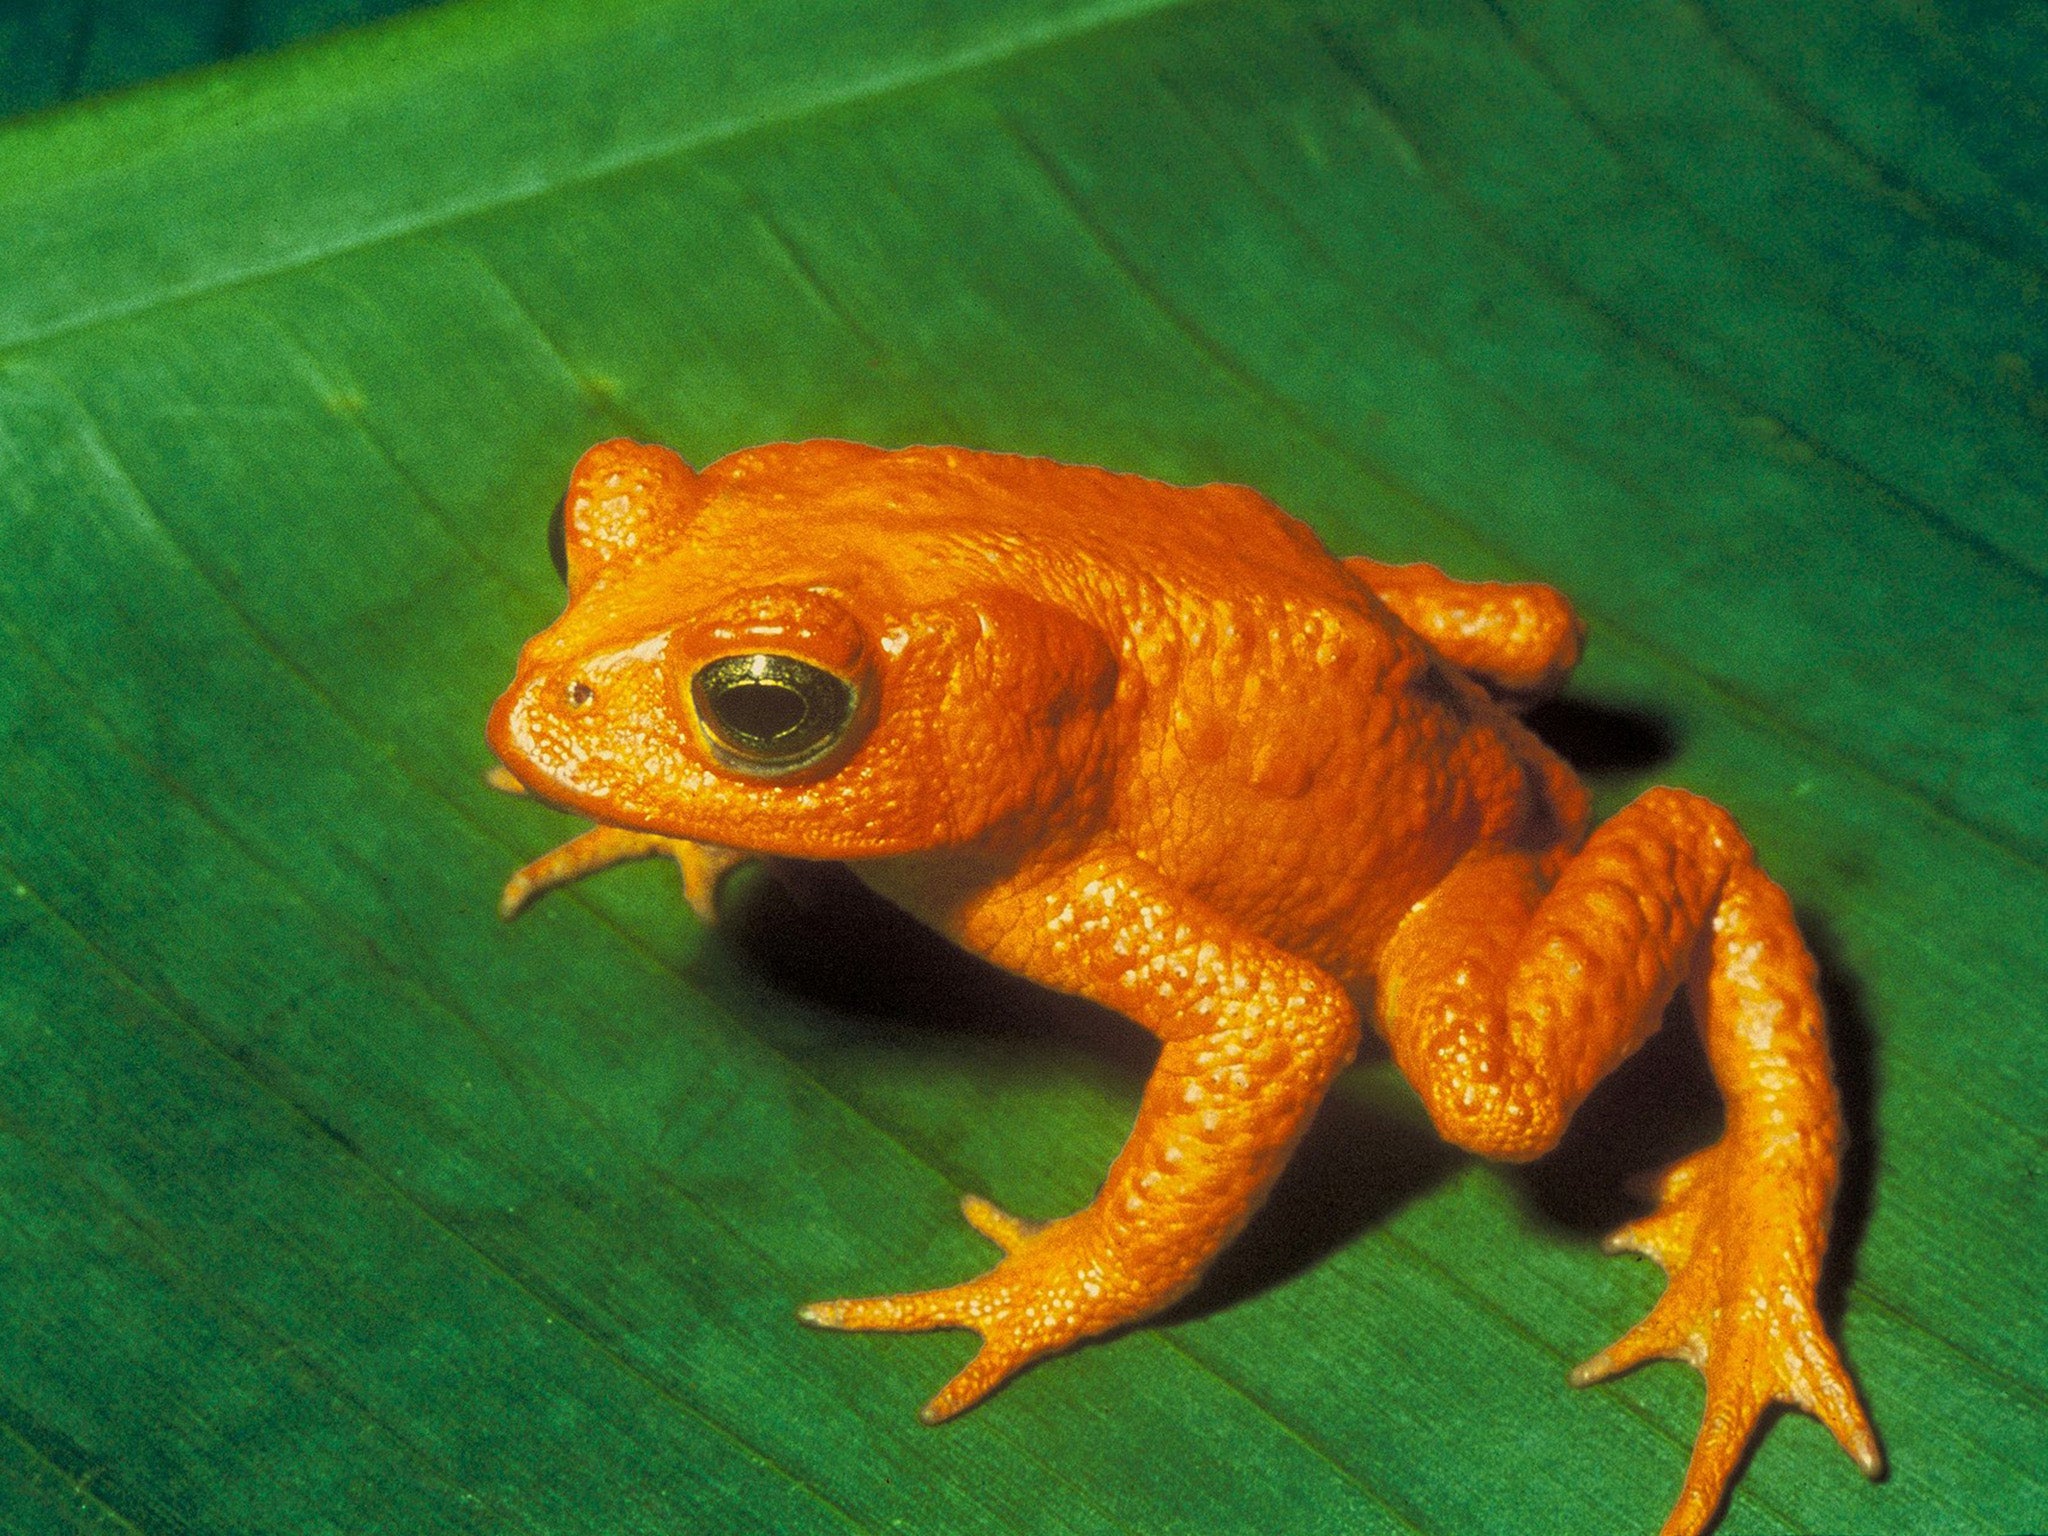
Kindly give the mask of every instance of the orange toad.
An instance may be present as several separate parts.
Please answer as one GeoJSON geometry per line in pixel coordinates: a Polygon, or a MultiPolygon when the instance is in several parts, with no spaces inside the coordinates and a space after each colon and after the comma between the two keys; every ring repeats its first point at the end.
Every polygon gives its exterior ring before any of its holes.
{"type": "Polygon", "coordinates": [[[1496,1159],[1529,1160],[1554,1145],[1584,1095],[1646,1038],[1676,988],[1687,987],[1727,1109],[1725,1135],[1662,1176],[1659,1208],[1610,1240],[1659,1261],[1671,1282],[1648,1318],[1573,1374],[1583,1385],[1658,1356],[1688,1360],[1707,1376],[1706,1416],[1667,1532],[1698,1532],[1713,1516],[1765,1405],[1788,1401],[1818,1416],[1867,1473],[1881,1465],[1873,1431],[1814,1304],[1841,1131],[1813,971],[1790,908],[1724,810],[1678,789],[1650,790],[1595,830],[1575,776],[1516,716],[1563,681],[1581,648],[1578,618],[1547,586],[1456,583],[1431,567],[1332,559],[1306,528],[1242,487],[1185,488],[1047,461],[936,447],[887,452],[835,441],[757,447],[695,472],[669,450],[614,440],[582,457],[562,505],[569,607],[526,646],[488,732],[516,785],[599,824],[514,877],[504,907],[623,859],[669,853],[704,914],[723,870],[753,854],[844,861],[870,887],[996,965],[1123,1012],[1164,1042],[1134,1130],[1087,1209],[1040,1225],[968,1196],[965,1217],[1007,1255],[981,1278],[930,1292],[809,1305],[803,1319],[829,1329],[975,1329],[983,1348],[924,1411],[932,1422],[966,1410],[1027,1362],[1159,1310],[1187,1292],[1258,1205],[1370,1020],[1448,1141],[1496,1159]]]}

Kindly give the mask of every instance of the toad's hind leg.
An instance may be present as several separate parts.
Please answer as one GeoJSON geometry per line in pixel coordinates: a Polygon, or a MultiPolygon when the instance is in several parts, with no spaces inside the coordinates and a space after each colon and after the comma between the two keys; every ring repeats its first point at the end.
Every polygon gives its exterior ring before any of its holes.
{"type": "Polygon", "coordinates": [[[1645,1038],[1678,985],[1688,984],[1711,1066],[1728,1108],[1722,1140],[1665,1172],[1657,1211],[1616,1233],[1609,1246],[1648,1254],[1671,1275],[1665,1294],[1642,1323],[1573,1374],[1581,1385],[1657,1357],[1685,1359],[1707,1377],[1706,1416],[1664,1536],[1690,1536],[1710,1522],[1764,1408],[1778,1400],[1817,1415],[1868,1475],[1882,1468],[1875,1436],[1813,1301],[1836,1179],[1840,1127],[1813,968],[1783,891],[1764,875],[1727,812],[1681,790],[1652,790],[1599,828],[1575,856],[1548,859],[1505,850],[1474,853],[1404,921],[1379,963],[1381,1017],[1395,1057],[1448,1139],[1492,1156],[1525,1159],[1549,1148],[1587,1091],[1645,1038]]]}
{"type": "Polygon", "coordinates": [[[1346,571],[1370,589],[1400,620],[1515,713],[1521,713],[1554,694],[1577,664],[1586,630],[1565,596],[1542,583],[1458,582],[1430,564],[1387,565],[1359,556],[1343,560],[1346,571]]]}

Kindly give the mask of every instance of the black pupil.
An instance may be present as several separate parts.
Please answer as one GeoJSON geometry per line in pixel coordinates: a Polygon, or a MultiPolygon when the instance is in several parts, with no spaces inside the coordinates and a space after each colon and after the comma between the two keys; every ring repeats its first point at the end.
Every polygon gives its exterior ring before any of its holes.
{"type": "Polygon", "coordinates": [[[757,771],[785,772],[817,759],[842,737],[853,716],[855,699],[853,687],[833,673],[793,657],[768,653],[722,657],[704,665],[690,683],[697,714],[720,751],[757,771]]]}
{"type": "Polygon", "coordinates": [[[717,696],[714,708],[721,724],[738,736],[770,745],[800,728],[809,712],[804,696],[781,682],[748,680],[727,686],[717,696]]]}

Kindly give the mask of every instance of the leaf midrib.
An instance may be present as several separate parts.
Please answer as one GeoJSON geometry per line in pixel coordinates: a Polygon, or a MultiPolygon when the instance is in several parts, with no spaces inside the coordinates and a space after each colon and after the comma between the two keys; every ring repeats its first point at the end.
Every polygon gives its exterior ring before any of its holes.
{"type": "MultiPolygon", "coordinates": [[[[0,359],[44,343],[303,269],[332,258],[371,249],[485,214],[535,201],[565,189],[592,185],[655,163],[974,73],[1152,16],[1213,4],[1215,0],[1099,0],[1053,22],[1021,27],[995,40],[976,42],[907,67],[877,69],[806,96],[746,115],[698,123],[670,135],[655,135],[633,147],[595,155],[563,173],[493,188],[470,199],[452,199],[415,216],[375,222],[344,237],[313,241],[277,258],[210,273],[199,279],[75,312],[0,336],[0,359]]],[[[154,91],[136,99],[134,139],[154,131],[150,120],[159,99],[154,91]]],[[[259,71],[267,61],[258,59],[215,66],[222,71],[259,71]]],[[[424,28],[442,19],[431,11],[406,20],[424,28]]]]}

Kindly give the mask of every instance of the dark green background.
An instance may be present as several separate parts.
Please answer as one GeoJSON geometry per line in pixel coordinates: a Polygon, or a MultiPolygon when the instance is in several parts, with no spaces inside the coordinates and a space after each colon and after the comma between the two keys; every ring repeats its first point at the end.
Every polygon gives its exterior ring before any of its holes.
{"type": "Polygon", "coordinates": [[[111,90],[198,65],[276,47],[330,30],[414,9],[424,0],[10,0],[0,8],[0,115],[12,115],[111,90]]]}
{"type": "MultiPolygon", "coordinates": [[[[1048,1365],[941,1431],[911,1418],[972,1341],[826,1337],[794,1324],[800,1301],[962,1278],[990,1261],[953,1209],[964,1189],[1043,1216],[1085,1201],[1127,1127],[1147,1054],[1125,1029],[976,970],[847,891],[748,886],[720,936],[697,928],[660,869],[620,871],[499,927],[496,885],[569,825],[483,789],[480,722],[519,642],[559,607],[540,529],[577,452],[613,432],[663,439],[697,462],[758,440],[813,434],[1000,447],[1264,489],[1344,550],[1558,583],[1592,620],[1592,651],[1553,730],[1590,764],[1609,807],[1649,781],[1685,783],[1737,811],[1823,953],[1855,1150],[1829,1294],[1894,1467],[1873,1489],[1810,1420],[1779,1420],[1739,1485],[1727,1531],[2017,1531],[2048,1526],[2048,1321],[2041,1264],[2048,629],[2048,14],[2035,5],[1511,0],[927,0],[489,1],[440,6],[0,126],[0,1468],[0,1527],[29,1531],[1650,1531],[1669,1505],[1700,1408],[1698,1378],[1672,1365],[1579,1393],[1562,1376],[1649,1306],[1659,1275],[1594,1247],[1625,1179],[1711,1132],[1698,1052],[1673,1032],[1598,1097],[1556,1160],[1514,1173],[1444,1154],[1383,1063],[1349,1076],[1268,1217],[1177,1319],[1048,1365]]],[[[17,6],[0,25],[17,112],[396,6],[17,6]]]]}

